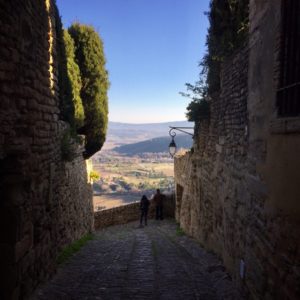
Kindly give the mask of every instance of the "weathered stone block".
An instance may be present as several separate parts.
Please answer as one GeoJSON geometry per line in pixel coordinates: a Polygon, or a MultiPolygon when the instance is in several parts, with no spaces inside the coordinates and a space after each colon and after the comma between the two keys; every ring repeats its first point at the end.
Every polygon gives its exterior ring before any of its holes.
{"type": "Polygon", "coordinates": [[[219,136],[219,143],[220,145],[224,145],[226,140],[225,136],[219,136]]]}
{"type": "Polygon", "coordinates": [[[220,146],[222,145],[216,144],[215,148],[216,146],[216,152],[218,153],[222,153],[222,148],[224,147],[220,146]]]}
{"type": "Polygon", "coordinates": [[[26,235],[21,241],[17,242],[15,249],[15,257],[17,263],[31,248],[33,244],[33,240],[31,235],[26,235]]]}
{"type": "Polygon", "coordinates": [[[262,197],[263,198],[267,196],[267,189],[265,184],[261,182],[261,180],[257,177],[251,176],[253,175],[248,174],[245,178],[249,190],[253,193],[258,197],[262,197]]]}

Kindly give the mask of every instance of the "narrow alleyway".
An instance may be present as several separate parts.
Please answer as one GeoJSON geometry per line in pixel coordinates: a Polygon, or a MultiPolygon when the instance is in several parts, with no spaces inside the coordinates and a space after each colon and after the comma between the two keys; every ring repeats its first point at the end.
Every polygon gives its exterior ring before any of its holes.
{"type": "Polygon", "coordinates": [[[96,232],[95,239],[91,241],[78,253],[60,268],[56,276],[47,284],[36,291],[32,299],[45,299],[49,300],[68,299],[105,299],[109,300],[120,299],[202,299],[206,300],[217,299],[244,299],[234,288],[232,281],[215,255],[208,253],[201,248],[197,242],[184,235],[180,235],[176,232],[177,226],[173,220],[156,221],[151,220],[146,228],[138,228],[137,222],[121,226],[115,226],[96,232]]]}

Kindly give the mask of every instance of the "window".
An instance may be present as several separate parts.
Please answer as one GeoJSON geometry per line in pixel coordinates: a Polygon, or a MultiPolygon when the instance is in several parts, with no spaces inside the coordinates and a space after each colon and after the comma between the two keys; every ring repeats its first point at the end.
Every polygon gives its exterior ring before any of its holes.
{"type": "Polygon", "coordinates": [[[282,0],[282,28],[281,43],[280,66],[279,88],[277,92],[277,99],[278,117],[287,117],[300,116],[300,16],[300,0],[282,0]]]}

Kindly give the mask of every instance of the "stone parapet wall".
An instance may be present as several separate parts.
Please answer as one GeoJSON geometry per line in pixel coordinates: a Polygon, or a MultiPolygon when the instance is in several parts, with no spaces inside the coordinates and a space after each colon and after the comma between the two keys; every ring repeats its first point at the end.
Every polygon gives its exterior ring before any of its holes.
{"type": "Polygon", "coordinates": [[[73,148],[77,157],[70,162],[62,160],[62,138],[69,125],[60,120],[57,55],[55,29],[57,18],[54,2],[47,0],[38,0],[30,1],[17,0],[13,1],[2,1],[0,7],[0,167],[0,299],[26,299],[37,285],[48,278],[55,272],[57,255],[64,246],[93,230],[92,190],[90,184],[87,184],[87,175],[85,163],[80,145],[73,148]]]}
{"type": "MultiPolygon", "coordinates": [[[[95,230],[107,227],[112,225],[125,224],[132,221],[139,221],[140,217],[140,204],[140,202],[133,203],[117,207],[100,211],[95,213],[95,230]]],[[[166,198],[164,202],[163,207],[164,217],[170,217],[174,218],[175,206],[175,199],[174,195],[166,195],[166,198]]],[[[148,214],[149,219],[155,217],[155,205],[151,199],[148,214]]]]}

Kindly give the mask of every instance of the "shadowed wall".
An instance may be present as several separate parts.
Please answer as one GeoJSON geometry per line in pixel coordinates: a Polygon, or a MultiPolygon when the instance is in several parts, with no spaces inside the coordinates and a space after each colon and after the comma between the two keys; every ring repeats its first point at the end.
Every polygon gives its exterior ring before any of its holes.
{"type": "Polygon", "coordinates": [[[86,164],[82,157],[83,149],[79,146],[75,148],[76,156],[70,163],[61,159],[61,141],[64,131],[68,128],[68,124],[60,120],[56,37],[57,13],[53,2],[46,0],[15,0],[11,1],[0,1],[0,164],[0,292],[0,299],[25,299],[39,283],[55,272],[56,266],[55,260],[62,247],[85,234],[93,229],[92,192],[87,180],[86,164]]]}

